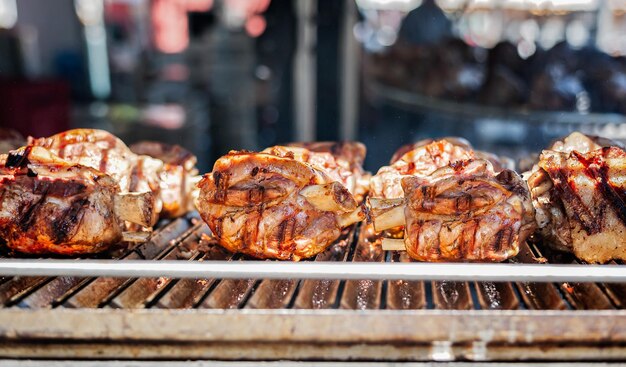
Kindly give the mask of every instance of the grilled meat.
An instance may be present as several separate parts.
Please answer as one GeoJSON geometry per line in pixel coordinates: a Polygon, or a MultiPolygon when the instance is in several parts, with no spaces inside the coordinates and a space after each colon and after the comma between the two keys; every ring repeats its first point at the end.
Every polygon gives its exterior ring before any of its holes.
{"type": "Polygon", "coordinates": [[[119,185],[122,192],[136,192],[147,187],[159,188],[157,182],[145,182],[150,179],[150,174],[136,168],[138,164],[138,157],[118,138],[106,131],[91,129],[74,129],[54,135],[50,137],[37,139],[29,138],[29,144],[46,148],[54,154],[67,161],[96,169],[111,176],[119,185]]]}
{"type": "Polygon", "coordinates": [[[523,180],[513,171],[499,167],[495,170],[491,160],[477,158],[475,152],[468,148],[469,144],[441,140],[420,145],[415,149],[407,151],[391,165],[383,168],[371,179],[370,197],[371,214],[377,231],[390,230],[390,235],[403,237],[403,246],[412,258],[423,261],[502,261],[517,254],[520,242],[524,241],[534,228],[534,214],[528,190],[523,180]]]}
{"type": "Polygon", "coordinates": [[[196,167],[197,158],[189,151],[177,145],[171,145],[159,142],[143,141],[130,146],[131,151],[141,156],[148,156],[159,160],[163,162],[163,167],[157,171],[160,190],[160,196],[163,206],[161,213],[161,217],[175,218],[183,215],[189,211],[194,209],[193,198],[197,191],[195,187],[199,179],[196,167]]]}
{"type": "Polygon", "coordinates": [[[350,192],[337,178],[322,170],[320,165],[307,163],[308,159],[293,157],[308,154],[304,149],[276,147],[262,153],[232,152],[218,159],[211,173],[204,176],[199,184],[200,192],[197,202],[198,210],[222,246],[233,252],[240,252],[259,258],[272,258],[284,260],[297,260],[310,257],[322,251],[339,237],[342,229],[365,218],[365,214],[350,192]]]}
{"type": "MultiPolygon", "coordinates": [[[[466,139],[458,137],[446,137],[439,140],[452,144],[460,151],[464,150],[472,153],[474,157],[487,160],[491,162],[495,170],[499,172],[504,169],[514,169],[514,163],[510,158],[498,156],[488,152],[474,150],[470,143],[466,139]]],[[[392,164],[401,159],[406,153],[423,147],[436,142],[434,139],[425,139],[411,144],[407,144],[399,148],[392,157],[390,164],[392,164]]]]}
{"type": "Polygon", "coordinates": [[[356,142],[312,142],[308,143],[291,143],[286,146],[278,146],[269,148],[263,151],[280,156],[292,157],[297,160],[314,165],[328,174],[334,179],[342,183],[355,197],[359,203],[363,200],[369,188],[369,182],[370,174],[363,171],[363,164],[366,153],[366,148],[362,143],[356,142]]]}
{"type": "Polygon", "coordinates": [[[25,139],[21,134],[14,130],[10,129],[0,128],[0,154],[8,153],[11,150],[13,150],[25,145],[25,139]]]}
{"type": "MultiPolygon", "coordinates": [[[[466,160],[474,158],[474,152],[466,146],[456,144],[446,140],[440,140],[423,145],[419,145],[417,148],[406,151],[406,147],[402,147],[399,152],[404,153],[389,166],[384,166],[370,179],[370,196],[377,198],[400,198],[404,196],[401,186],[401,180],[407,176],[428,176],[439,168],[444,167],[454,162],[466,160]]],[[[399,155],[397,152],[395,156],[399,155]]]]}
{"type": "Polygon", "coordinates": [[[173,217],[182,215],[190,209],[190,201],[196,179],[190,175],[195,176],[195,157],[182,148],[164,145],[157,143],[142,143],[134,147],[139,152],[144,152],[148,154],[139,155],[130,150],[121,140],[110,133],[102,130],[86,129],[74,129],[46,138],[30,139],[30,144],[43,147],[66,160],[96,169],[113,177],[119,184],[122,192],[151,192],[157,196],[156,210],[163,217],[173,217]]]}
{"type": "Polygon", "coordinates": [[[562,251],[573,252],[578,258],[591,263],[603,263],[613,259],[626,260],[626,184],[623,176],[626,170],[626,151],[616,146],[602,146],[612,142],[588,137],[575,132],[563,140],[554,144],[550,150],[544,150],[541,155],[539,161],[527,175],[539,230],[547,245],[562,251]]]}
{"type": "Polygon", "coordinates": [[[514,172],[507,169],[495,175],[490,162],[483,160],[469,160],[459,162],[437,170],[426,178],[407,177],[402,180],[402,187],[405,194],[406,204],[404,211],[406,227],[404,237],[407,253],[414,259],[424,261],[503,261],[519,252],[519,242],[523,242],[534,229],[533,209],[525,182],[514,172]]]}
{"type": "Polygon", "coordinates": [[[73,255],[99,252],[122,240],[123,236],[124,221],[130,221],[143,226],[149,226],[154,219],[154,198],[151,193],[132,195],[121,195],[117,182],[109,176],[94,169],[65,161],[43,148],[34,146],[27,146],[11,152],[8,156],[0,156],[0,236],[12,250],[32,254],[53,253],[67,255],[73,255]]]}

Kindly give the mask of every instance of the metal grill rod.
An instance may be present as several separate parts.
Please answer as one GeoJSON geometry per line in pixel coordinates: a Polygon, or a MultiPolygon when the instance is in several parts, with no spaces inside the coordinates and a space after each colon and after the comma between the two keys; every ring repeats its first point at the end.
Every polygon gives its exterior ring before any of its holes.
{"type": "Polygon", "coordinates": [[[107,260],[0,259],[0,276],[33,276],[126,277],[130,278],[147,277],[245,279],[347,279],[398,280],[500,281],[541,282],[583,282],[626,283],[626,266],[616,265],[574,265],[522,264],[410,263],[387,263],[277,262],[255,261],[239,262],[209,261],[203,262],[131,260],[113,261],[107,260]]]}

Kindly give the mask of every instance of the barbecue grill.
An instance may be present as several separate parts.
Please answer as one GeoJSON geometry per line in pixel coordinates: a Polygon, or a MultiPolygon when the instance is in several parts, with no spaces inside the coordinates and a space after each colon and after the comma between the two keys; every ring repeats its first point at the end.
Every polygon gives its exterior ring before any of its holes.
{"type": "Polygon", "coordinates": [[[431,272],[433,264],[403,264],[411,261],[401,252],[385,252],[361,238],[359,226],[346,230],[338,241],[314,259],[298,263],[260,261],[229,253],[208,239],[209,230],[194,214],[161,224],[148,242],[129,248],[120,247],[96,259],[0,259],[0,305],[0,358],[99,359],[178,359],[257,360],[301,359],[320,360],[448,361],[565,360],[626,359],[626,290],[622,267],[581,265],[568,256],[543,252],[541,245],[529,242],[509,264],[442,265],[439,273],[431,272]],[[521,269],[515,282],[471,281],[507,279],[499,269],[521,269]],[[216,278],[211,263],[225,270],[223,279],[216,278]],[[318,274],[326,265],[331,272],[327,280],[318,274]],[[367,265],[366,270],[381,273],[364,274],[356,270],[359,265],[367,265]],[[163,275],[156,277],[153,269],[163,264],[163,275]],[[186,273],[179,270],[181,264],[192,265],[186,273]],[[476,273],[478,265],[492,270],[476,273]],[[528,272],[545,268],[537,276],[528,272]],[[280,274],[281,267],[289,268],[288,273],[280,274]],[[244,273],[248,279],[234,279],[244,273]],[[304,271],[292,270],[300,264],[304,271]],[[315,271],[306,275],[307,266],[315,271]],[[256,275],[250,267],[259,267],[256,275]]]}

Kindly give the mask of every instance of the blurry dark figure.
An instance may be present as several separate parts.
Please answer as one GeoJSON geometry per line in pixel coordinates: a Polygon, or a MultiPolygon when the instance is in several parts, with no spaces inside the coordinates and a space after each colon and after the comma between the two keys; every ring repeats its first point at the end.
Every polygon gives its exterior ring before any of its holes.
{"type": "Polygon", "coordinates": [[[409,12],[402,22],[399,33],[399,41],[417,45],[423,45],[436,44],[452,35],[452,22],[446,16],[442,9],[436,5],[435,0],[424,0],[420,6],[409,12]]]}
{"type": "Polygon", "coordinates": [[[527,93],[528,87],[524,80],[525,62],[519,55],[516,46],[509,42],[505,41],[499,43],[489,51],[487,61],[487,76],[486,81],[478,97],[479,103],[487,105],[498,106],[513,106],[523,102],[527,93]]]}
{"type": "Polygon", "coordinates": [[[560,42],[543,54],[531,61],[531,68],[534,74],[531,81],[529,100],[529,106],[536,110],[556,110],[588,112],[590,108],[589,94],[583,84],[580,76],[583,72],[580,67],[582,59],[579,51],[575,50],[566,42],[560,42]]]}
{"type": "Polygon", "coordinates": [[[24,73],[23,66],[23,61],[21,57],[19,41],[15,33],[11,30],[6,30],[0,29],[0,55],[3,55],[0,58],[0,77],[21,77],[24,73]]]}
{"type": "Polygon", "coordinates": [[[287,0],[273,0],[264,14],[267,24],[265,32],[257,38],[255,46],[256,55],[257,99],[257,113],[259,124],[259,145],[262,147],[274,145],[278,143],[292,141],[294,137],[293,124],[293,110],[292,103],[293,97],[292,78],[293,58],[296,40],[296,19],[294,7],[294,2],[287,0]]]}

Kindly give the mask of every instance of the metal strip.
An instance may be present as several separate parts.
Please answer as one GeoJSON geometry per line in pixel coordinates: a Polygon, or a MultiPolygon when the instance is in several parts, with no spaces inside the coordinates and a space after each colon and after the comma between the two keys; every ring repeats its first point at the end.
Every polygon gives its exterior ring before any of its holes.
{"type": "Polygon", "coordinates": [[[419,280],[481,281],[552,282],[581,282],[626,283],[626,266],[616,265],[567,265],[491,263],[487,264],[445,263],[389,263],[281,262],[262,262],[258,261],[238,262],[212,261],[201,262],[131,260],[125,261],[93,260],[9,259],[0,259],[0,276],[33,276],[134,277],[209,278],[234,279],[328,279],[419,280]]]}

